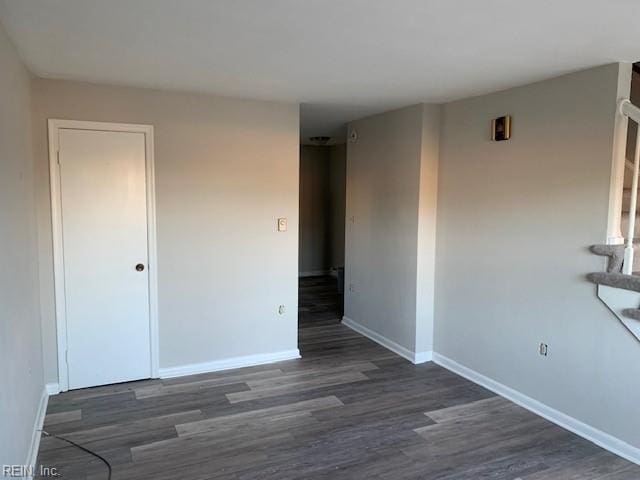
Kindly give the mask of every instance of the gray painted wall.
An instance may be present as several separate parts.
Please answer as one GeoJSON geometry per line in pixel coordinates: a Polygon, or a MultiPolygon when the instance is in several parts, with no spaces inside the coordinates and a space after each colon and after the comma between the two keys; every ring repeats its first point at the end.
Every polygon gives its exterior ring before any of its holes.
{"type": "Polygon", "coordinates": [[[328,146],[301,145],[300,150],[300,220],[299,243],[299,274],[328,272],[332,267],[344,266],[344,231],[346,150],[344,145],[328,146]]]}
{"type": "Polygon", "coordinates": [[[420,171],[419,177],[420,187],[420,194],[418,206],[418,216],[416,304],[416,352],[431,352],[433,348],[435,278],[436,232],[438,185],[439,151],[441,111],[440,106],[429,106],[423,105],[420,171]]]}
{"type": "Polygon", "coordinates": [[[589,254],[586,246],[605,241],[618,76],[618,65],[610,65],[511,90],[448,104],[443,109],[437,224],[435,350],[461,364],[638,447],[640,443],[640,384],[640,345],[596,297],[595,287],[584,280],[585,273],[603,269],[602,259],[589,254]],[[513,116],[513,138],[505,143],[489,141],[490,119],[508,113],[513,116]],[[538,355],[538,343],[546,342],[551,350],[547,358],[538,355]]]}
{"type": "Polygon", "coordinates": [[[355,122],[349,126],[357,131],[357,142],[347,144],[347,185],[345,269],[345,316],[384,337],[413,352],[431,351],[431,334],[433,323],[433,270],[434,240],[439,130],[439,106],[417,105],[369,117],[355,122]]]}
{"type": "Polygon", "coordinates": [[[330,220],[329,216],[330,206],[329,177],[329,152],[328,147],[303,145],[300,148],[300,207],[299,254],[298,270],[300,274],[306,275],[328,271],[331,266],[330,261],[330,220]]]}
{"type": "Polygon", "coordinates": [[[47,381],[56,381],[56,353],[46,119],[53,118],[150,124],[155,127],[155,148],[159,298],[160,366],[167,367],[209,362],[239,356],[273,353],[297,348],[297,309],[299,118],[298,105],[231,99],[212,96],[37,79],[33,84],[34,128],[39,219],[45,367],[47,381]],[[288,232],[276,232],[278,217],[288,217],[288,232]],[[286,314],[277,315],[279,304],[286,304],[286,314]]]}
{"type": "Polygon", "coordinates": [[[329,147],[329,160],[330,164],[329,171],[330,207],[330,236],[331,240],[330,257],[330,265],[336,267],[344,267],[345,231],[345,213],[346,191],[346,144],[337,144],[329,147]]]}
{"type": "Polygon", "coordinates": [[[0,26],[0,206],[0,307],[0,464],[23,464],[27,459],[39,403],[44,391],[38,283],[36,218],[34,198],[33,165],[30,116],[30,76],[21,63],[13,47],[0,26]]]}

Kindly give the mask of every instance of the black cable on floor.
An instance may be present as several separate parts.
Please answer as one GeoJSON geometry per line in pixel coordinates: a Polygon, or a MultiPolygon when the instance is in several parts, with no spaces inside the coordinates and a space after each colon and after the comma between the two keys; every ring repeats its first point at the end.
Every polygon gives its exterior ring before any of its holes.
{"type": "Polygon", "coordinates": [[[67,443],[97,458],[103,462],[107,466],[108,470],[107,480],[111,480],[112,472],[112,468],[109,462],[105,458],[83,446],[76,443],[63,437],[51,434],[43,430],[42,429],[42,434],[46,436],[58,439],[67,443]]]}

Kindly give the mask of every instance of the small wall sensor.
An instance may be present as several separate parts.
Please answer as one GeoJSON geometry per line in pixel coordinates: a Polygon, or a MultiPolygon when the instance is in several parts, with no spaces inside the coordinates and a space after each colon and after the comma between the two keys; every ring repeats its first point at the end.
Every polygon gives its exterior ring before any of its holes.
{"type": "Polygon", "coordinates": [[[511,133],[511,115],[506,115],[492,120],[491,127],[491,137],[493,141],[502,141],[510,139],[511,133]]]}
{"type": "Polygon", "coordinates": [[[544,343],[540,343],[539,348],[539,354],[542,356],[548,356],[548,345],[544,343]]]}
{"type": "Polygon", "coordinates": [[[348,137],[350,143],[356,143],[358,137],[357,132],[353,127],[352,129],[350,129],[348,137]]]}

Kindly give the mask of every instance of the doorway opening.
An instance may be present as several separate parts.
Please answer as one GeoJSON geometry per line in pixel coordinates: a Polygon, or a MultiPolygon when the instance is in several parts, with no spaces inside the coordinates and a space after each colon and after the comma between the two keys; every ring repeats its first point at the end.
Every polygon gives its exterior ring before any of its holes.
{"type": "Polygon", "coordinates": [[[338,324],[342,321],[344,308],[345,225],[346,179],[346,144],[331,144],[327,136],[320,139],[312,138],[300,146],[300,174],[299,263],[299,309],[298,322],[299,334],[302,329],[338,324]]]}

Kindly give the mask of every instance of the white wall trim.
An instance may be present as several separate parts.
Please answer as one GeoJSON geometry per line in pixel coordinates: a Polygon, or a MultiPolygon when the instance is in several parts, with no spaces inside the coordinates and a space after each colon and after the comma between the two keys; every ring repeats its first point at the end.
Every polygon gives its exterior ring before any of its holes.
{"type": "Polygon", "coordinates": [[[209,362],[170,367],[160,368],[160,378],[170,378],[232,369],[252,366],[288,360],[301,358],[300,353],[298,349],[263,354],[259,354],[239,357],[235,357],[209,362]]]}
{"type": "Polygon", "coordinates": [[[425,363],[433,360],[433,352],[431,351],[425,351],[423,352],[417,352],[415,353],[415,357],[413,363],[418,364],[425,363]]]}
{"type": "Polygon", "coordinates": [[[563,428],[572,432],[613,453],[630,461],[640,465],[640,449],[625,442],[542,403],[532,398],[452,360],[444,356],[434,352],[433,361],[437,364],[469,380],[484,387],[563,428]]]}
{"type": "Polygon", "coordinates": [[[432,351],[420,352],[414,352],[408,349],[376,332],[345,316],[342,319],[342,323],[349,328],[381,345],[415,364],[424,363],[430,361],[432,358],[432,351]]]}
{"type": "Polygon", "coordinates": [[[145,152],[147,207],[149,300],[151,366],[150,377],[155,378],[159,377],[159,337],[158,314],[157,271],[155,185],[154,150],[154,131],[152,125],[148,125],[49,119],[48,124],[49,154],[53,246],[56,328],[57,333],[58,379],[59,391],[68,391],[68,372],[66,360],[67,343],[66,314],[66,304],[64,280],[64,259],[62,229],[62,211],[60,193],[60,172],[58,163],[59,141],[59,129],[79,129],[143,133],[145,137],[145,152]]]}
{"type": "Polygon", "coordinates": [[[330,275],[331,271],[329,270],[316,270],[314,271],[309,271],[299,272],[298,276],[301,278],[303,277],[320,276],[325,276],[330,275]]]}
{"type": "Polygon", "coordinates": [[[60,393],[60,388],[58,383],[48,383],[44,386],[49,396],[55,395],[60,393]]]}
{"type": "MultiPolygon", "coordinates": [[[[32,432],[32,437],[28,453],[25,464],[25,466],[31,466],[36,467],[37,459],[39,451],[39,447],[41,438],[41,432],[43,427],[47,409],[49,395],[45,386],[42,392],[36,415],[32,432]]],[[[30,476],[29,478],[34,478],[30,476]]]]}

